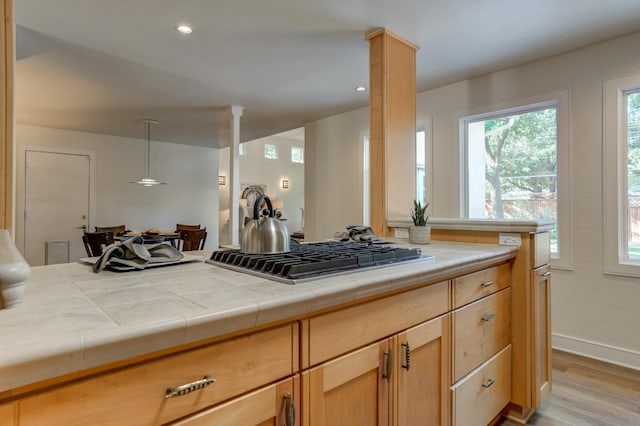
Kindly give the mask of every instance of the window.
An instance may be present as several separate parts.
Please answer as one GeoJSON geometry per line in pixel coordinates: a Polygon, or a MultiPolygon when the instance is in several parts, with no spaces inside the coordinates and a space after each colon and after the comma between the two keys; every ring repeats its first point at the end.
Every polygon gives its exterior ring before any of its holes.
{"type": "MultiPolygon", "coordinates": [[[[569,257],[561,258],[561,244],[568,244],[568,213],[560,214],[564,201],[568,199],[568,191],[563,190],[566,186],[568,143],[565,136],[567,123],[559,117],[567,115],[561,108],[559,98],[463,118],[461,122],[465,156],[465,215],[469,218],[508,219],[541,219],[556,222],[551,233],[551,254],[557,266],[569,267],[569,257]]],[[[560,96],[565,102],[568,97],[560,96]]]]}
{"type": "Polygon", "coordinates": [[[277,159],[278,155],[277,146],[272,144],[265,144],[264,147],[264,158],[269,159],[277,159]]]}
{"type": "Polygon", "coordinates": [[[613,274],[636,276],[640,276],[640,75],[636,75],[605,81],[605,115],[604,186],[605,272],[613,274]]]}
{"type": "Polygon", "coordinates": [[[243,156],[246,155],[246,148],[244,143],[240,143],[242,144],[239,144],[239,155],[243,156]]]}
{"type": "Polygon", "coordinates": [[[304,149],[301,147],[292,146],[294,147],[291,147],[291,162],[296,163],[303,164],[304,162],[304,149]]]}
{"type": "Polygon", "coordinates": [[[427,203],[426,190],[426,183],[425,164],[426,156],[425,131],[421,130],[416,133],[416,200],[421,201],[423,205],[427,203]]]}

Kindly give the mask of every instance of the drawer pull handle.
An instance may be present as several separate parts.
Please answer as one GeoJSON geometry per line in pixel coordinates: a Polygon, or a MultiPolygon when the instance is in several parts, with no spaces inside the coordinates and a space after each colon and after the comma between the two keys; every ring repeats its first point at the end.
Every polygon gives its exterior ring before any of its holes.
{"type": "Polygon", "coordinates": [[[480,286],[484,287],[488,287],[494,284],[494,281],[487,281],[480,284],[482,285],[480,286]]]}
{"type": "Polygon", "coordinates": [[[193,382],[176,387],[172,388],[167,388],[165,395],[165,398],[171,398],[179,396],[185,395],[194,391],[202,389],[217,381],[208,375],[206,375],[201,379],[193,382]]]}
{"type": "Polygon", "coordinates": [[[407,372],[410,368],[410,356],[411,350],[408,342],[400,344],[404,348],[405,354],[404,361],[401,366],[403,368],[407,370],[407,372]]]}
{"type": "Polygon", "coordinates": [[[284,397],[285,401],[286,409],[285,426],[295,426],[295,415],[296,417],[295,409],[295,405],[293,397],[291,393],[287,393],[284,397]]]}
{"type": "Polygon", "coordinates": [[[393,363],[393,358],[392,351],[390,350],[385,350],[383,353],[383,364],[384,364],[383,368],[384,368],[382,377],[385,379],[389,380],[391,379],[393,363]]]}
{"type": "Polygon", "coordinates": [[[549,271],[547,271],[542,274],[543,277],[547,277],[551,275],[551,272],[549,271]]]}
{"type": "Polygon", "coordinates": [[[488,322],[494,319],[496,315],[494,313],[490,313],[482,316],[482,321],[488,322]]]}
{"type": "Polygon", "coordinates": [[[483,389],[484,388],[488,388],[492,386],[495,382],[493,379],[488,379],[487,382],[482,384],[483,389]]]}

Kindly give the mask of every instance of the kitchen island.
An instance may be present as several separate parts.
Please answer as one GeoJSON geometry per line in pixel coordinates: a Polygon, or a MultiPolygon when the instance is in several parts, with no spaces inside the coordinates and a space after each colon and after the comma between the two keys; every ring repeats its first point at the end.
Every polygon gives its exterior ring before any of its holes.
{"type": "MultiPolygon", "coordinates": [[[[264,385],[287,389],[287,394],[301,395],[289,408],[302,406],[302,416],[287,418],[290,424],[318,424],[308,419],[317,413],[309,410],[317,367],[350,351],[361,352],[361,359],[383,363],[390,350],[366,352],[368,335],[377,342],[438,316],[443,334],[449,334],[448,312],[453,309],[453,279],[497,267],[510,285],[510,265],[519,247],[448,242],[434,242],[421,248],[434,259],[392,265],[289,285],[198,262],[124,273],[104,271],[96,275],[86,263],[34,267],[21,305],[0,311],[0,413],[14,416],[0,426],[35,424],[45,416],[48,424],[80,424],[94,418],[101,424],[123,424],[118,415],[129,408],[128,418],[139,415],[135,424],[158,424],[182,418],[216,404],[241,396],[254,396],[254,390],[264,385]],[[185,389],[179,373],[210,357],[224,361],[226,353],[234,356],[225,362],[239,362],[230,391],[220,390],[210,402],[195,395],[226,386],[222,379],[215,383],[202,372],[201,377],[191,377],[185,389]],[[160,401],[152,414],[129,407],[108,406],[92,417],[82,417],[84,408],[91,414],[91,400],[111,402],[108,396],[122,393],[124,400],[147,399],[160,401]],[[120,379],[163,382],[158,372],[166,372],[167,378],[154,395],[142,395],[128,388],[119,392],[120,379]],[[378,324],[366,324],[352,331],[342,322],[353,314],[364,315],[381,311],[378,324]],[[355,334],[348,338],[354,346],[342,349],[328,347],[335,331],[355,334]],[[198,399],[171,408],[164,392],[174,385],[176,393],[195,393],[175,398],[198,399]],[[430,301],[442,298],[443,308],[430,301]],[[77,395],[77,408],[68,395],[77,395]],[[327,329],[327,336],[313,334],[327,329]],[[155,377],[148,377],[147,365],[155,377]]],[[[392,409],[377,405],[378,424],[393,423],[392,409]]],[[[442,397],[441,406],[445,412],[442,423],[449,423],[449,397],[442,397]]],[[[449,351],[448,337],[444,335],[443,354],[449,351]]],[[[444,371],[449,371],[449,362],[442,358],[444,371]]],[[[396,365],[379,365],[397,371],[396,365]]],[[[279,408],[274,416],[285,416],[279,408]]],[[[210,254],[202,251],[203,259],[210,254]]]]}

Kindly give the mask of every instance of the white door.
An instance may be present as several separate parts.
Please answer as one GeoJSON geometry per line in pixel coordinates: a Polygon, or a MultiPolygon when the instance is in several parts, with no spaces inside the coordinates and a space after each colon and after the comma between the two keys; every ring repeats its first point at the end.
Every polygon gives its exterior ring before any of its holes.
{"type": "MultiPolygon", "coordinates": [[[[90,156],[63,153],[36,151],[25,151],[25,207],[24,244],[25,258],[29,264],[33,266],[45,264],[45,243],[49,241],[70,241],[70,261],[76,261],[82,257],[87,257],[82,240],[82,233],[88,226],[90,199],[90,156]]],[[[56,248],[60,248],[60,244],[55,244],[56,248]]]]}

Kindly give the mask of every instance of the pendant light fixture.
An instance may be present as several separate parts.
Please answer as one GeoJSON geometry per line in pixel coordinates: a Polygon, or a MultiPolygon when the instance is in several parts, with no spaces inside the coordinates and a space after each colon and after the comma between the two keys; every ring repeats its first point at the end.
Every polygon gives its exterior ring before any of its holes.
{"type": "Polygon", "coordinates": [[[146,148],[145,177],[137,181],[131,181],[132,184],[137,184],[148,187],[160,185],[166,185],[166,182],[160,182],[150,177],[150,128],[152,124],[157,125],[158,121],[150,119],[144,119],[139,122],[146,124],[146,148]]]}

